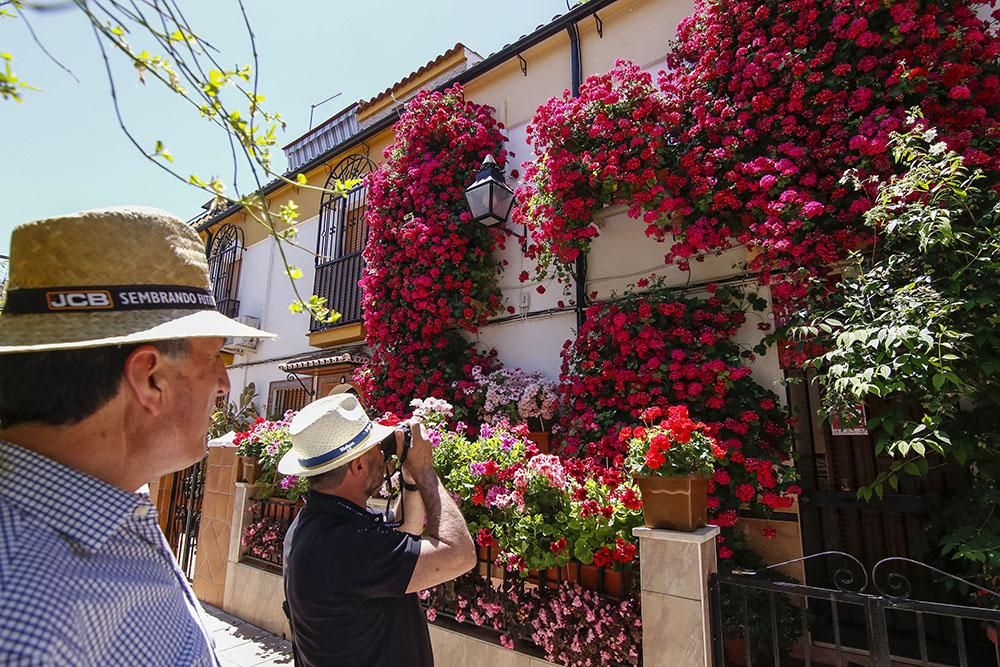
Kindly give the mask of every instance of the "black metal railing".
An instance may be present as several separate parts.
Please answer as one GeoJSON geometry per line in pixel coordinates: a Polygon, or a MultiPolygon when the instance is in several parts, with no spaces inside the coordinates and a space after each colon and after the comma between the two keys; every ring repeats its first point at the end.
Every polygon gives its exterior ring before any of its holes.
{"type": "Polygon", "coordinates": [[[165,534],[168,543],[177,560],[178,564],[189,580],[193,578],[205,484],[205,458],[195,464],[172,475],[172,484],[168,504],[165,534]]]}
{"type": "Polygon", "coordinates": [[[240,561],[271,571],[281,572],[283,565],[283,549],[284,539],[288,529],[301,507],[301,503],[285,499],[271,498],[269,499],[255,499],[251,501],[250,521],[244,528],[242,538],[243,552],[240,561]]]}
{"type": "Polygon", "coordinates": [[[331,325],[312,319],[310,326],[310,332],[322,331],[337,326],[359,322],[362,318],[361,299],[361,290],[358,283],[362,276],[363,260],[361,251],[317,265],[315,271],[314,294],[326,298],[326,306],[341,314],[341,318],[331,325]]]}
{"type": "Polygon", "coordinates": [[[825,552],[752,571],[735,571],[731,574],[713,574],[709,581],[712,616],[713,663],[718,667],[738,662],[749,666],[760,664],[850,665],[867,655],[867,664],[887,667],[897,658],[918,661],[920,665],[997,666],[997,650],[986,637],[986,626],[1000,624],[1000,610],[958,603],[964,599],[942,602],[909,599],[913,588],[904,568],[912,568],[953,584],[950,595],[958,596],[957,590],[973,591],[1000,604],[1000,594],[908,558],[892,557],[879,561],[871,570],[871,577],[859,560],[844,552],[825,552]],[[836,569],[833,590],[768,578],[775,568],[819,558],[841,559],[845,565],[836,569]],[[863,619],[860,628],[843,622],[851,616],[863,619]]]}
{"type": "Polygon", "coordinates": [[[220,313],[231,318],[236,318],[239,314],[240,300],[236,299],[224,299],[216,301],[216,310],[220,313]]]}

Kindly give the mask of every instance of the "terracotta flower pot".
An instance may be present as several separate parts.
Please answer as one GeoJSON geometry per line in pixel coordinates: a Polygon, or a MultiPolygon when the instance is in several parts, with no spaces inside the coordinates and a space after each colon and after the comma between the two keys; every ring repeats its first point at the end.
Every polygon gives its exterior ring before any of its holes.
{"type": "Polygon", "coordinates": [[[503,568],[493,564],[500,550],[495,547],[486,547],[477,544],[477,571],[482,576],[502,579],[504,572],[503,568]]]}
{"type": "MultiPolygon", "coordinates": [[[[557,566],[552,566],[544,570],[544,584],[546,588],[557,589],[562,579],[561,574],[561,568],[557,566]]],[[[527,581],[542,586],[539,570],[529,568],[528,573],[527,581]]]]}
{"type": "Polygon", "coordinates": [[[591,564],[584,564],[576,562],[571,562],[561,567],[561,573],[563,580],[574,581],[584,589],[596,591],[615,599],[622,599],[630,592],[633,569],[630,565],[618,571],[607,568],[601,568],[591,564]]]}
{"type": "Polygon", "coordinates": [[[646,527],[691,532],[707,524],[707,496],[708,478],[700,475],[693,475],[669,477],[635,475],[634,477],[639,487],[642,500],[644,522],[646,527]]]}
{"type": "Polygon", "coordinates": [[[548,454],[550,450],[549,440],[550,434],[544,431],[529,431],[529,438],[537,445],[540,452],[544,454],[548,454]]]}
{"type": "Polygon", "coordinates": [[[260,471],[258,459],[254,457],[238,456],[239,468],[237,471],[237,480],[251,484],[255,483],[259,477],[260,471]]]}

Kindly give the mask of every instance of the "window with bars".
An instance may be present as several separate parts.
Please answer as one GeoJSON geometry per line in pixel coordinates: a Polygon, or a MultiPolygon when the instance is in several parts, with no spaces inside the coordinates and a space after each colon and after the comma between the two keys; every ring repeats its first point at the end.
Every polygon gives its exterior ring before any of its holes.
{"type": "MultiPolygon", "coordinates": [[[[324,194],[320,207],[320,222],[317,240],[315,280],[313,293],[326,299],[326,305],[342,315],[336,325],[330,325],[313,320],[310,327],[313,332],[336,326],[358,322],[361,318],[360,280],[363,266],[362,254],[367,238],[367,227],[365,221],[367,189],[363,182],[344,194],[324,194]]],[[[333,190],[338,182],[361,180],[375,168],[374,162],[362,155],[351,155],[344,159],[332,170],[326,187],[333,190]]]]}
{"type": "Polygon", "coordinates": [[[239,313],[238,291],[239,287],[239,275],[245,248],[243,233],[242,229],[232,224],[227,224],[220,228],[212,240],[208,257],[209,271],[217,310],[226,316],[235,318],[239,313]]]}
{"type": "Polygon", "coordinates": [[[321,266],[363,251],[367,235],[365,219],[367,188],[362,184],[343,195],[326,199],[321,203],[321,225],[317,248],[316,265],[321,266]]]}
{"type": "Polygon", "coordinates": [[[285,381],[276,381],[269,384],[267,415],[269,419],[280,419],[287,410],[299,410],[309,403],[311,399],[306,388],[296,380],[289,380],[285,381]]]}

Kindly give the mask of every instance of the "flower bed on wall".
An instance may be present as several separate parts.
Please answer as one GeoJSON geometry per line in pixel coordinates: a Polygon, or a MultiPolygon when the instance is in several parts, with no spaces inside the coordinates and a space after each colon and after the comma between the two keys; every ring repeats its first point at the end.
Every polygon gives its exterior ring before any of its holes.
{"type": "Polygon", "coordinates": [[[431,621],[442,610],[458,621],[492,629],[506,648],[514,648],[516,640],[529,640],[543,651],[548,659],[568,665],[603,664],[637,664],[641,641],[638,601],[626,584],[607,592],[621,599],[615,599],[581,587],[579,582],[601,589],[606,571],[627,570],[635,565],[638,553],[631,530],[643,522],[637,491],[621,472],[603,469],[592,462],[540,454],[523,425],[511,426],[504,420],[481,426],[477,436],[468,436],[462,423],[454,431],[443,426],[444,418],[431,418],[430,440],[436,444],[433,461],[444,485],[456,500],[480,550],[481,566],[474,572],[422,594],[431,621]],[[582,567],[599,567],[594,582],[588,582],[582,567]]]}
{"type": "MultiPolygon", "coordinates": [[[[768,282],[773,273],[818,273],[873,236],[861,223],[861,215],[872,206],[872,191],[851,189],[841,178],[852,169],[863,179],[895,172],[887,147],[890,133],[900,128],[909,109],[919,105],[948,147],[962,155],[969,167],[1000,169],[1000,156],[992,148],[1000,119],[1000,47],[995,28],[976,16],[977,1],[773,0],[763,3],[740,0],[697,0],[693,14],[683,21],[656,85],[632,63],[620,62],[607,74],[588,78],[577,97],[553,98],[539,108],[528,134],[538,160],[526,166],[520,218],[530,229],[543,272],[554,262],[565,264],[587,249],[598,229],[590,223],[595,209],[613,203],[628,204],[630,216],[644,220],[649,237],[673,242],[666,257],[683,268],[690,260],[740,243],[751,249],[749,267],[768,282]]],[[[805,281],[783,280],[774,286],[779,305],[804,294],[805,281]]]]}
{"type": "Polygon", "coordinates": [[[471,182],[486,155],[492,155],[502,167],[507,157],[503,129],[492,117],[493,108],[466,101],[459,85],[442,92],[422,92],[407,103],[395,128],[396,141],[385,150],[385,161],[370,177],[366,219],[370,236],[364,252],[365,270],[360,282],[367,344],[372,348],[372,360],[359,371],[358,380],[371,405],[378,410],[404,414],[408,399],[418,396],[446,397],[463,410],[467,408],[462,387],[472,383],[472,367],[492,370],[495,364],[493,354],[479,352],[461,336],[460,331],[474,332],[499,310],[498,268],[492,254],[499,241],[499,233],[472,221],[464,197],[464,188],[471,182]]]}
{"type": "MultiPolygon", "coordinates": [[[[748,362],[754,353],[740,348],[732,339],[747,317],[746,311],[765,305],[733,288],[710,288],[707,298],[682,296],[653,284],[647,292],[631,293],[618,301],[591,306],[577,339],[564,346],[561,388],[564,408],[556,431],[563,451],[570,456],[597,457],[619,469],[630,438],[644,433],[645,424],[659,421],[670,405],[684,404],[695,418],[708,424],[708,431],[725,452],[710,484],[709,510],[710,522],[729,529],[736,523],[741,506],[764,513],[791,506],[800,490],[791,460],[791,436],[788,419],[775,394],[754,382],[748,362]]],[[[723,547],[719,556],[728,557],[733,551],[723,547]]]]}

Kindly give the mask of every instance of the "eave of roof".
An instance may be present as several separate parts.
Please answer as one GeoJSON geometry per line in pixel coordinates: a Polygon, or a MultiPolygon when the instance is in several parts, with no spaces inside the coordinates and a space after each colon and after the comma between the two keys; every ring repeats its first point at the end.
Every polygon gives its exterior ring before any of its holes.
{"type": "Polygon", "coordinates": [[[307,353],[279,365],[278,368],[283,372],[289,372],[302,371],[346,363],[363,364],[370,360],[369,355],[362,354],[358,348],[352,348],[333,352],[307,353]]]}
{"type": "Polygon", "coordinates": [[[360,112],[385,96],[391,94],[399,88],[407,84],[434,67],[452,57],[462,51],[467,51],[478,56],[475,52],[470,49],[460,42],[458,42],[452,47],[432,60],[419,67],[382,91],[367,99],[358,101],[358,108],[360,112]]]}

